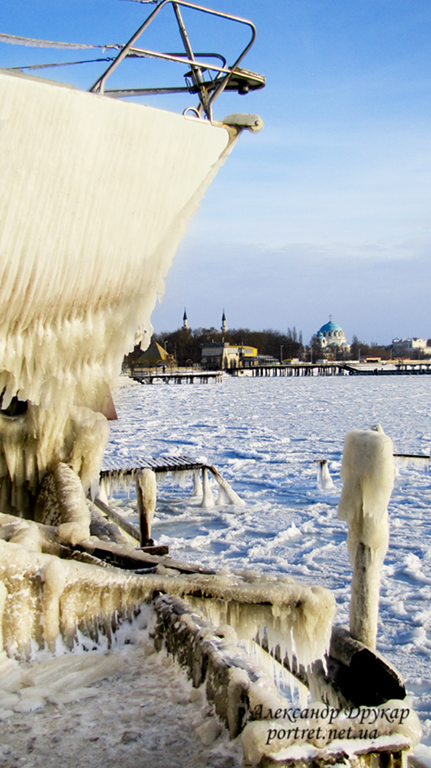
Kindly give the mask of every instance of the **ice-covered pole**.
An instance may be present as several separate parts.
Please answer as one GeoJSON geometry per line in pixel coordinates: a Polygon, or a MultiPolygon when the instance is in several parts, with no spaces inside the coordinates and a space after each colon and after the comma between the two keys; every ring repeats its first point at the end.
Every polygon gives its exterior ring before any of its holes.
{"type": "Polygon", "coordinates": [[[148,469],[144,469],[137,472],[135,476],[136,485],[137,501],[141,541],[141,546],[145,546],[153,543],[151,536],[151,527],[156,504],[157,488],[156,476],[153,470],[148,469]]]}
{"type": "Polygon", "coordinates": [[[383,432],[380,426],[374,430],[366,431],[354,430],[347,435],[345,439],[341,472],[343,487],[338,509],[338,517],[348,523],[348,547],[350,560],[353,570],[350,609],[350,635],[375,651],[376,644],[381,566],[388,547],[389,535],[387,509],[395,477],[392,441],[383,432]]]}

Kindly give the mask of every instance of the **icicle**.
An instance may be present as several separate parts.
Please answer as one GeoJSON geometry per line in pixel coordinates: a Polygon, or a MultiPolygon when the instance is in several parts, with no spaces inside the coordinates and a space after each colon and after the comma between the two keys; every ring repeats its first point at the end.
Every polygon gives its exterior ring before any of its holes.
{"type": "Polygon", "coordinates": [[[172,476],[172,484],[177,485],[181,486],[182,480],[182,475],[181,471],[175,470],[171,472],[172,476]]]}
{"type": "Polygon", "coordinates": [[[51,651],[54,651],[60,628],[60,599],[66,584],[66,572],[62,561],[53,558],[47,565],[44,570],[43,613],[44,618],[43,625],[43,634],[44,640],[51,651]]]}
{"type": "Polygon", "coordinates": [[[200,476],[200,470],[194,470],[193,473],[193,489],[192,496],[196,497],[197,496],[201,496],[203,492],[202,488],[202,484],[200,476]]]}
{"type": "Polygon", "coordinates": [[[0,580],[0,653],[2,652],[4,647],[3,636],[3,616],[6,602],[7,598],[7,590],[3,582],[0,580]]]}
{"type": "Polygon", "coordinates": [[[93,498],[99,498],[103,503],[108,504],[108,497],[110,494],[108,488],[109,487],[105,477],[100,480],[99,486],[97,492],[93,498]]]}
{"type": "Polygon", "coordinates": [[[172,473],[172,480],[174,484],[178,484],[180,488],[184,488],[186,486],[192,475],[192,472],[189,470],[177,470],[172,473]]]}
{"type": "Polygon", "coordinates": [[[219,486],[219,492],[216,501],[216,506],[225,506],[231,503],[223,487],[219,486]]]}
{"type": "Polygon", "coordinates": [[[209,483],[208,470],[204,467],[202,471],[203,491],[203,496],[201,506],[206,507],[214,507],[214,500],[211,489],[209,483]]]}
{"type": "MultiPolygon", "coordinates": [[[[293,655],[306,668],[310,668],[315,660],[323,659],[329,647],[333,619],[335,615],[335,602],[331,594],[326,590],[317,586],[306,587],[287,577],[276,578],[244,573],[241,579],[236,575],[230,574],[223,576],[211,577],[211,583],[204,579],[201,588],[207,596],[206,599],[186,597],[205,613],[215,626],[226,623],[234,628],[241,641],[253,641],[258,633],[265,631],[268,639],[268,650],[282,662],[286,656],[291,667],[293,655]]],[[[192,586],[197,589],[199,579],[195,575],[192,586]]],[[[180,589],[180,582],[176,581],[176,586],[180,589]]]]}
{"type": "Polygon", "coordinates": [[[295,701],[296,685],[296,680],[282,664],[278,661],[257,642],[253,640],[242,640],[241,645],[245,649],[247,653],[274,681],[278,689],[283,693],[288,689],[290,692],[291,700],[295,701]]]}
{"type": "Polygon", "coordinates": [[[47,469],[62,461],[72,465],[86,491],[97,476],[108,428],[100,414],[109,406],[109,382],[119,372],[125,352],[141,341],[148,345],[152,330],[150,317],[158,295],[163,296],[163,280],[188,223],[198,209],[200,199],[230,150],[232,137],[225,128],[136,104],[122,103],[41,80],[0,73],[2,96],[0,107],[0,152],[7,154],[0,191],[0,387],[3,411],[17,398],[29,404],[28,412],[15,419],[0,416],[0,472],[6,464],[12,485],[8,500],[18,508],[26,503],[15,485],[34,495],[47,469]]]}
{"type": "Polygon", "coordinates": [[[239,498],[239,497],[235,492],[218,472],[215,471],[211,473],[220,487],[220,491],[223,491],[223,495],[222,498],[226,498],[229,504],[244,506],[245,502],[239,498]]]}

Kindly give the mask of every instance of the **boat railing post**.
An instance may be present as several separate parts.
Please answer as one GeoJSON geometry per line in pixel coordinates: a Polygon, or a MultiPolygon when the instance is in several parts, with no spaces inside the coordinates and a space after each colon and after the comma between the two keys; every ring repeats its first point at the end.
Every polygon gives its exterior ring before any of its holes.
{"type": "Polygon", "coordinates": [[[105,82],[112,73],[127,56],[130,49],[149,25],[153,19],[168,2],[172,0],[163,0],[152,12],[145,21],[138,29],[130,39],[123,47],[118,55],[98,80],[93,84],[89,90],[91,92],[97,92],[103,95],[105,82]]]}

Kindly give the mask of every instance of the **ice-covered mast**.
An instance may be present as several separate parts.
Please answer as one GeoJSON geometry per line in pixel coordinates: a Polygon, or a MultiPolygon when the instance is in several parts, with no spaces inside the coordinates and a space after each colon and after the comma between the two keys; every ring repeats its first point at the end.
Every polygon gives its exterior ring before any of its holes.
{"type": "Polygon", "coordinates": [[[353,430],[345,438],[341,474],[343,485],[337,516],[348,523],[348,547],[350,560],[353,570],[350,610],[350,634],[374,651],[376,647],[380,580],[380,571],[388,546],[389,534],[387,509],[395,477],[392,442],[379,425],[375,429],[367,431],[353,430]]]}

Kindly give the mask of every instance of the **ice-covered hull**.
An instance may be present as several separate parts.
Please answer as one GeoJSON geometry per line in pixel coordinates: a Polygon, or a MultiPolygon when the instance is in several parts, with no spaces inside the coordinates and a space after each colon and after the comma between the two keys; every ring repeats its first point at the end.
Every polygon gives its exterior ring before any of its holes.
{"type": "Polygon", "coordinates": [[[2,396],[0,423],[0,509],[30,516],[38,485],[48,469],[63,461],[72,465],[86,487],[97,474],[107,433],[99,415],[109,409],[109,379],[119,372],[124,354],[132,348],[137,330],[148,344],[151,336],[150,317],[176,249],[207,187],[223,161],[238,133],[236,129],[131,103],[125,103],[49,81],[0,71],[0,352],[0,392],[2,396]],[[14,397],[27,404],[27,412],[19,406],[10,414],[7,410],[14,397]]]}
{"type": "Polygon", "coordinates": [[[199,119],[186,117],[132,103],[124,103],[43,80],[0,72],[0,162],[2,183],[0,191],[0,373],[0,387],[35,403],[52,404],[67,393],[77,395],[112,371],[117,372],[125,350],[130,347],[138,324],[144,332],[150,330],[150,315],[179,241],[230,144],[229,129],[199,119]]]}

